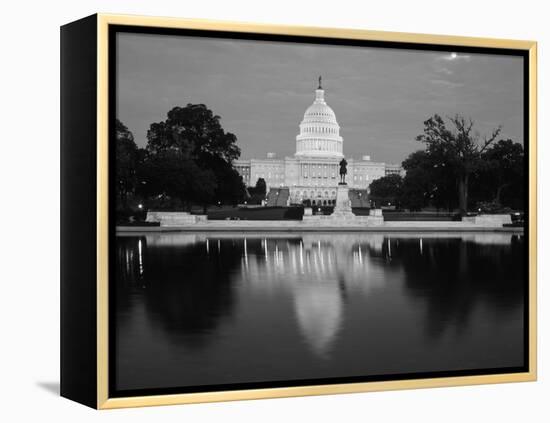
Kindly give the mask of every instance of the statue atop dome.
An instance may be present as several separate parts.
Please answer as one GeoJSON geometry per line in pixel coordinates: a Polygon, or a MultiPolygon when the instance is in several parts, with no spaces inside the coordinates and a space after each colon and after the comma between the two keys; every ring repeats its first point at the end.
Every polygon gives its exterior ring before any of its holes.
{"type": "Polygon", "coordinates": [[[318,78],[318,89],[322,89],[322,83],[321,85],[322,78],[320,75],[318,78]]]}

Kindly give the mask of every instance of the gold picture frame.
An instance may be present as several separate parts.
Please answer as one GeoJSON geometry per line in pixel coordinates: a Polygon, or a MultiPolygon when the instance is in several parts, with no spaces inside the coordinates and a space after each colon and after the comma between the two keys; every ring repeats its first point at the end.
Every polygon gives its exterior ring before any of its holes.
{"type": "MultiPolygon", "coordinates": [[[[96,390],[95,407],[101,409],[223,401],[377,391],[532,381],[537,379],[537,333],[536,329],[537,301],[536,291],[537,251],[537,83],[537,43],[533,41],[523,41],[485,38],[344,29],[244,23],[190,19],[100,14],[96,16],[97,53],[96,128],[97,132],[96,189],[96,292],[96,390]],[[529,231],[528,235],[529,263],[529,331],[528,335],[529,351],[529,371],[519,373],[497,374],[386,381],[255,389],[113,398],[109,396],[109,326],[108,322],[109,302],[108,292],[109,280],[108,256],[109,246],[108,175],[109,103],[109,25],[157,28],[190,29],[258,34],[268,34],[353,40],[385,41],[399,43],[523,50],[528,53],[529,69],[528,95],[529,101],[529,158],[529,231]]],[[[71,398],[69,391],[64,395],[71,398]]]]}

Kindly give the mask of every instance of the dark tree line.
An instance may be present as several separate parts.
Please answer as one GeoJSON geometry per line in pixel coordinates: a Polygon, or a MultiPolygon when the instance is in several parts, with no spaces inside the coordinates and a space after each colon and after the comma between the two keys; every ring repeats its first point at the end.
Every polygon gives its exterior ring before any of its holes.
{"type": "Polygon", "coordinates": [[[463,214],[470,210],[497,211],[506,208],[523,209],[524,153],[522,144],[507,139],[496,141],[500,133],[500,127],[493,130],[490,136],[481,139],[474,131],[474,122],[458,116],[445,120],[437,114],[424,122],[424,132],[415,139],[425,144],[425,149],[414,152],[403,161],[402,166],[406,173],[404,177],[397,175],[389,175],[374,181],[370,185],[371,199],[381,206],[391,203],[403,208],[418,210],[429,206],[450,211],[457,209],[463,214]]]}
{"type": "MultiPolygon", "coordinates": [[[[205,211],[210,204],[237,204],[247,199],[253,202],[265,198],[265,181],[261,180],[247,191],[232,162],[240,156],[236,136],[222,129],[219,118],[203,104],[189,104],[184,107],[175,107],[168,112],[166,120],[151,124],[147,134],[147,146],[141,149],[135,144],[133,135],[123,123],[116,121],[116,151],[115,156],[117,211],[122,218],[136,208],[138,202],[149,208],[169,210],[190,210],[193,205],[201,205],[205,211]]],[[[451,211],[457,209],[462,213],[475,208],[494,209],[505,207],[519,209],[523,208],[524,153],[522,145],[508,139],[497,140],[501,128],[494,129],[489,137],[481,138],[475,133],[473,121],[457,116],[445,120],[436,114],[424,122],[424,131],[416,139],[426,147],[409,155],[403,162],[405,176],[389,175],[372,182],[370,186],[370,196],[377,206],[390,204],[413,210],[418,210],[430,206],[451,211]]]]}
{"type": "Polygon", "coordinates": [[[246,192],[241,177],[233,166],[233,161],[240,156],[240,150],[236,143],[236,136],[222,128],[219,117],[202,104],[189,104],[185,107],[175,107],[168,112],[166,120],[151,124],[147,134],[147,146],[139,150],[133,139],[133,135],[120,121],[116,121],[116,153],[117,205],[121,212],[132,207],[129,203],[130,198],[144,203],[147,208],[173,210],[190,210],[193,205],[200,205],[205,209],[212,204],[236,204],[242,201],[246,192]]]}
{"type": "Polygon", "coordinates": [[[139,151],[134,139],[133,135],[124,124],[117,119],[115,128],[116,134],[115,169],[116,167],[116,192],[118,203],[121,208],[127,208],[129,200],[132,195],[136,190],[138,178],[136,169],[138,161],[139,151]]]}

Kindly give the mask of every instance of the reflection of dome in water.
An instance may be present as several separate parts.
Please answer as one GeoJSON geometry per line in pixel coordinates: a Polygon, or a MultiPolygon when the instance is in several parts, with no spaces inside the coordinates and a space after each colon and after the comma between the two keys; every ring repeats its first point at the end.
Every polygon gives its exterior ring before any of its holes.
{"type": "Polygon", "coordinates": [[[327,355],[342,323],[343,313],[343,302],[340,287],[335,283],[329,285],[309,284],[296,286],[294,290],[294,298],[295,310],[299,326],[306,341],[317,355],[323,356],[327,355]]]}

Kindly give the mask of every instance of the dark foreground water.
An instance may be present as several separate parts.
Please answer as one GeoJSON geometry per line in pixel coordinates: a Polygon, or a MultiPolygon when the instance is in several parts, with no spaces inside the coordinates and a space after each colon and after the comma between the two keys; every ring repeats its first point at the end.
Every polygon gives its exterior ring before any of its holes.
{"type": "Polygon", "coordinates": [[[411,373],[515,367],[524,364],[524,237],[511,234],[449,234],[445,235],[375,234],[248,234],[166,233],[116,238],[116,282],[114,324],[116,339],[114,354],[114,386],[117,391],[162,388],[360,376],[394,375],[411,373]]]}

